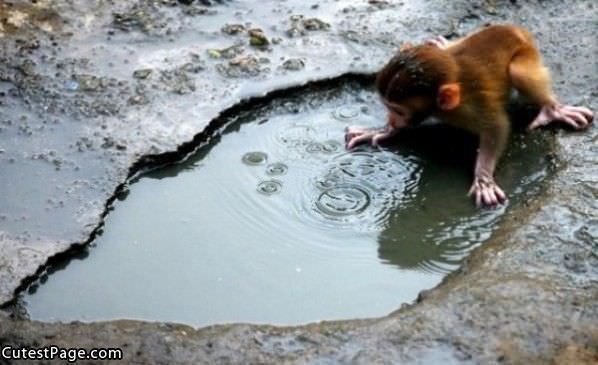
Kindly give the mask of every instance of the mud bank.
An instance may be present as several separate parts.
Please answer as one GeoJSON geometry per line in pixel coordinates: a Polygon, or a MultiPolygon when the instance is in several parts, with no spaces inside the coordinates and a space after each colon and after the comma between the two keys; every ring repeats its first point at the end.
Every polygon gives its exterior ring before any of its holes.
{"type": "MultiPolygon", "coordinates": [[[[0,71],[0,155],[2,200],[0,217],[0,302],[11,301],[22,282],[36,273],[49,257],[76,244],[85,244],[100,225],[107,204],[137,161],[152,162],[151,156],[177,149],[180,144],[193,140],[220,112],[247,98],[273,90],[348,72],[368,73],[380,66],[402,38],[420,40],[431,34],[458,35],[488,22],[512,22],[528,26],[537,36],[542,52],[553,71],[556,92],[566,102],[597,108],[596,43],[597,7],[589,2],[522,2],[518,1],[452,2],[450,10],[434,0],[415,7],[397,2],[323,2],[319,5],[267,2],[257,10],[244,2],[187,6],[150,2],[121,5],[104,4],[91,10],[86,3],[56,2],[15,9],[0,8],[2,59],[0,71]],[[267,46],[260,35],[231,35],[232,28],[219,29],[231,22],[245,24],[249,20],[269,37],[267,46]],[[233,41],[230,37],[238,37],[245,50],[227,59],[233,41]],[[285,14],[275,18],[271,12],[285,14]]],[[[344,321],[285,328],[267,326],[231,325],[196,329],[179,325],[128,321],[58,324],[29,321],[14,314],[0,315],[0,343],[16,346],[122,347],[128,363],[493,363],[591,363],[597,361],[598,347],[598,228],[596,127],[585,133],[556,132],[559,169],[548,191],[529,202],[525,208],[511,213],[500,230],[437,288],[420,294],[418,302],[379,319],[344,321]]]]}

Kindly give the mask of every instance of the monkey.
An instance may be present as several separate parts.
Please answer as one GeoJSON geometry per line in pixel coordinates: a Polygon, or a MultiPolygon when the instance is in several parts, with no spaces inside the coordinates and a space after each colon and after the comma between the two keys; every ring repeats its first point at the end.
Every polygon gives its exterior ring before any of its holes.
{"type": "Polygon", "coordinates": [[[382,102],[388,110],[387,124],[383,129],[374,130],[356,126],[348,127],[345,134],[346,148],[350,150],[360,143],[367,143],[376,146],[398,134],[401,129],[415,126],[430,117],[435,117],[441,121],[473,133],[479,137],[479,142],[474,171],[474,178],[468,195],[474,199],[476,205],[494,206],[506,202],[506,195],[494,180],[495,167],[505,148],[510,131],[510,125],[505,106],[513,88],[540,108],[539,113],[528,126],[529,131],[558,121],[563,122],[577,130],[586,129],[593,121],[593,112],[587,108],[561,104],[551,90],[549,71],[544,65],[531,33],[522,27],[511,25],[492,25],[454,41],[449,41],[440,36],[417,46],[407,44],[377,73],[375,85],[382,102]]]}

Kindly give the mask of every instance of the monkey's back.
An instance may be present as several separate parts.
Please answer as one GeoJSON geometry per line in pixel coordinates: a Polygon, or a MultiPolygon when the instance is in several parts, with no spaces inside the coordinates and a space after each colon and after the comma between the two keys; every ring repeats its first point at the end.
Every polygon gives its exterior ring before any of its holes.
{"type": "Polygon", "coordinates": [[[533,40],[529,32],[522,28],[510,25],[496,25],[485,28],[466,37],[461,41],[448,49],[450,53],[454,56],[458,64],[469,71],[462,74],[462,79],[470,80],[472,76],[478,76],[483,75],[485,79],[500,83],[509,83],[509,64],[515,54],[520,50],[533,44],[533,40]]]}
{"type": "Polygon", "coordinates": [[[459,120],[458,126],[474,131],[480,129],[478,123],[484,123],[485,117],[479,113],[494,112],[498,108],[503,108],[508,98],[511,87],[511,82],[509,74],[509,65],[514,55],[522,49],[533,45],[533,39],[530,33],[519,27],[508,25],[498,25],[485,28],[466,37],[449,47],[447,51],[453,55],[459,67],[459,78],[463,96],[470,99],[465,105],[473,105],[480,106],[474,110],[464,110],[460,113],[476,114],[477,118],[472,115],[467,118],[462,115],[448,118],[450,123],[450,119],[459,120]],[[473,122],[477,125],[468,125],[473,122]],[[477,119],[477,122],[470,119],[477,119]]]}

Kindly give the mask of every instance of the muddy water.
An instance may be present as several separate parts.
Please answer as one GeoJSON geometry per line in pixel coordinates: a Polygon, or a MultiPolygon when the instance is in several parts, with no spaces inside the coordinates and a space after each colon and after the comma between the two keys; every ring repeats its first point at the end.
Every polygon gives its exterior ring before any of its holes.
{"type": "Polygon", "coordinates": [[[424,126],[403,136],[394,147],[380,148],[363,147],[348,153],[343,146],[343,128],[352,124],[379,126],[385,113],[372,91],[354,83],[333,89],[305,91],[240,114],[229,121],[218,134],[185,161],[144,174],[130,185],[130,190],[116,201],[101,233],[86,252],[52,266],[27,291],[25,298],[31,318],[47,320],[91,320],[125,318],[182,322],[194,325],[234,322],[292,324],[323,320],[381,316],[397,308],[401,303],[413,301],[420,290],[433,287],[498,226],[505,211],[536,194],[549,170],[546,155],[546,139],[515,134],[497,177],[511,198],[506,206],[495,209],[476,209],[466,197],[476,142],[464,134],[438,126],[424,126]]]}

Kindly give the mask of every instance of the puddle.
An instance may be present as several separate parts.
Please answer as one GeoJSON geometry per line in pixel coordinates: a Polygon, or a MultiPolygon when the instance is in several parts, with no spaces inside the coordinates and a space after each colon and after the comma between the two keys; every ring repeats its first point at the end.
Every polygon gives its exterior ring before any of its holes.
{"type": "Polygon", "coordinates": [[[351,124],[380,126],[386,115],[372,90],[352,83],[339,88],[304,91],[239,114],[203,147],[183,162],[147,173],[131,184],[129,192],[115,202],[102,231],[85,253],[50,267],[23,295],[31,318],[50,321],[99,320],[122,318],[180,322],[199,326],[231,322],[294,324],[324,320],[382,316],[415,299],[419,291],[435,286],[445,274],[455,269],[471,249],[481,243],[496,229],[505,210],[536,194],[548,172],[545,133],[531,137],[515,133],[509,152],[500,167],[498,180],[511,197],[507,206],[494,209],[475,209],[466,195],[470,182],[475,144],[460,133],[433,125],[406,133],[396,146],[383,149],[361,148],[349,153],[343,147],[344,128],[351,124]]]}

